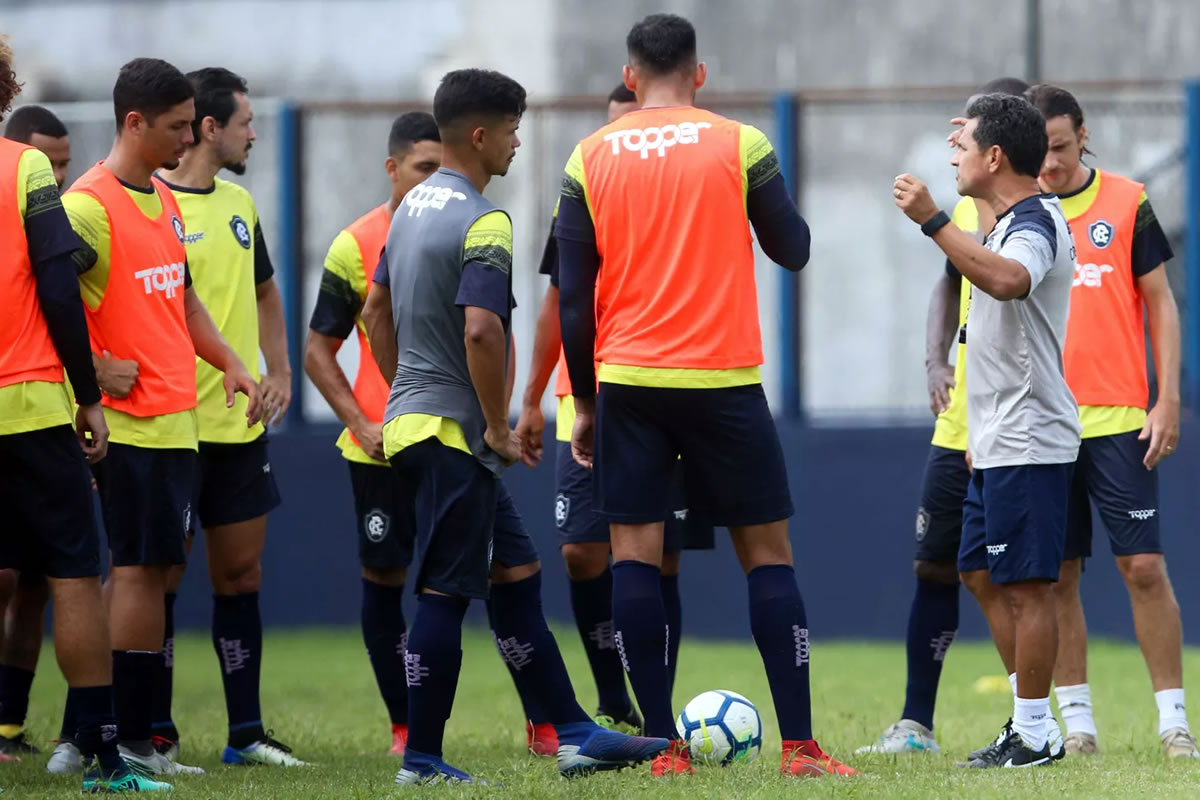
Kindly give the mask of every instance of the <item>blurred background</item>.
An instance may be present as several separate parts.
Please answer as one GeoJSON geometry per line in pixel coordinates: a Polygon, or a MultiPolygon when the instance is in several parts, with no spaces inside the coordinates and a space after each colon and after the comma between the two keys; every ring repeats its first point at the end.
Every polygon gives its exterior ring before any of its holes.
{"type": "MultiPolygon", "coordinates": [[[[1200,292],[1200,166],[1186,154],[1200,155],[1200,89],[1186,80],[1200,73],[1200,5],[1190,0],[1020,0],[1003,5],[927,0],[507,0],[0,0],[0,32],[10,35],[25,101],[50,105],[71,129],[72,179],[107,153],[113,134],[110,88],[120,65],[134,56],[160,56],[185,69],[226,66],[249,80],[258,138],[243,182],[257,203],[289,311],[296,404],[272,451],[286,504],[273,517],[264,590],[264,617],[273,623],[346,623],[357,615],[353,517],[346,471],[332,443],[338,429],[332,413],[302,372],[302,347],[326,249],[339,230],[386,197],[385,144],[390,121],[400,110],[428,108],[439,78],[449,69],[472,66],[500,69],[527,87],[531,106],[521,125],[522,146],[507,178],[494,180],[487,194],[511,212],[515,225],[518,368],[515,416],[545,279],[536,273],[564,163],[574,143],[604,122],[605,96],[619,80],[631,23],[657,10],[685,14],[696,26],[710,78],[697,103],[762,128],[773,141],[800,208],[814,231],[812,261],[797,279],[759,257],[758,271],[766,390],[780,422],[798,510],[792,530],[816,629],[851,636],[899,636],[911,586],[911,540],[919,483],[931,427],[923,368],[925,305],[944,258],[891,203],[890,182],[902,170],[923,176],[946,208],[956,200],[947,144],[948,122],[978,85],[1003,74],[1059,84],[1075,92],[1084,106],[1094,165],[1141,179],[1177,252],[1168,269],[1184,319],[1184,406],[1200,404],[1200,316],[1188,312],[1200,292]]],[[[507,480],[546,560],[547,609],[568,608],[553,523],[553,475],[550,463],[534,471],[515,467],[507,480]]],[[[1186,422],[1181,453],[1163,467],[1163,512],[1170,564],[1186,565],[1200,554],[1189,538],[1200,512],[1191,488],[1196,470],[1186,422]]],[[[1089,570],[1087,596],[1100,632],[1131,636],[1128,605],[1103,541],[1096,542],[1103,568],[1089,570]]],[[[729,579],[732,592],[744,591],[729,568],[727,540],[714,556],[698,552],[685,558],[684,590],[729,579]]],[[[696,597],[700,613],[688,632],[743,636],[743,606],[696,597]]],[[[181,622],[202,622],[207,604],[198,587],[192,604],[181,598],[181,622]]],[[[1200,606],[1200,594],[1175,581],[1185,613],[1200,606]]],[[[359,356],[353,338],[338,356],[352,376],[359,356]]],[[[965,632],[983,633],[979,619],[968,619],[965,632]]]]}

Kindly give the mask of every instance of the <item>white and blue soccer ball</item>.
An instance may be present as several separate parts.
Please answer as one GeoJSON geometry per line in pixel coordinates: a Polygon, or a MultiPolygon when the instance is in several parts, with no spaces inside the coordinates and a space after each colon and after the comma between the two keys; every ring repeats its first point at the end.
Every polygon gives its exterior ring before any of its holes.
{"type": "Polygon", "coordinates": [[[676,723],[678,733],[688,745],[692,758],[706,764],[724,766],[737,762],[751,762],[759,755],[762,744],[762,722],[756,707],[744,696],[728,690],[714,690],[702,693],[689,702],[680,713],[676,723]]]}

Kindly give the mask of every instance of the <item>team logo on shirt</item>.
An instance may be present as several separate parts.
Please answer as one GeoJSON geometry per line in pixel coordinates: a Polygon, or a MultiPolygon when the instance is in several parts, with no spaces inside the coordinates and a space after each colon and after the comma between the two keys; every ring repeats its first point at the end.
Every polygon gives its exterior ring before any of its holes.
{"type": "Polygon", "coordinates": [[[570,499],[563,494],[556,495],[554,512],[556,525],[560,529],[564,527],[568,519],[570,510],[570,499]]]}
{"type": "Polygon", "coordinates": [[[419,184],[408,192],[403,201],[407,209],[407,215],[420,217],[425,209],[430,208],[441,211],[451,199],[466,200],[466,195],[449,187],[419,184]]]}
{"type": "Polygon", "coordinates": [[[234,215],[229,224],[235,238],[244,249],[250,249],[252,241],[251,232],[246,222],[239,215],[234,215]]]}
{"type": "Polygon", "coordinates": [[[171,223],[175,233],[181,243],[185,243],[185,230],[182,222],[177,215],[173,214],[171,216],[171,223]]]}
{"type": "Polygon", "coordinates": [[[1089,239],[1093,245],[1098,249],[1106,249],[1111,243],[1114,236],[1114,227],[1105,220],[1101,219],[1092,223],[1088,228],[1089,239]]]}
{"type": "Polygon", "coordinates": [[[915,532],[915,538],[917,542],[922,542],[927,535],[930,521],[930,514],[926,511],[924,507],[919,507],[916,515],[915,532]]]}
{"type": "Polygon", "coordinates": [[[390,527],[390,519],[387,514],[378,509],[373,509],[364,516],[364,528],[367,538],[374,543],[380,543],[386,536],[390,527]]]}
{"type": "Polygon", "coordinates": [[[140,270],[134,273],[134,277],[143,281],[145,294],[149,295],[156,291],[163,291],[168,299],[176,296],[178,288],[185,286],[185,262],[176,262],[171,264],[140,270]]]}

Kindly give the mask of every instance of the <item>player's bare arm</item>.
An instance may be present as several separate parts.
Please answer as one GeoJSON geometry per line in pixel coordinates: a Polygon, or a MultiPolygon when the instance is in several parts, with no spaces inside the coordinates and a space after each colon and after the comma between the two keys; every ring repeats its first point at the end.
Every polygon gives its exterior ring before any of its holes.
{"type": "Polygon", "coordinates": [[[383,377],[390,386],[394,381],[398,360],[390,287],[376,282],[372,282],[362,310],[362,316],[373,355],[383,377]]]}
{"type": "Polygon", "coordinates": [[[955,384],[953,367],[947,358],[957,332],[958,312],[961,290],[961,279],[943,272],[936,281],[929,301],[925,336],[926,346],[925,365],[930,408],[934,415],[939,415],[948,408],[950,400],[949,393],[955,384]]]}
{"type": "Polygon", "coordinates": [[[358,404],[349,380],[335,358],[343,340],[310,329],[305,348],[305,372],[333,410],[338,418],[353,434],[368,455],[379,460],[385,460],[382,442],[382,425],[371,422],[358,404]]]}
{"type": "Polygon", "coordinates": [[[287,346],[286,325],[282,300],[276,282],[271,278],[256,284],[259,337],[260,346],[266,365],[266,372],[261,379],[263,415],[264,424],[278,426],[287,413],[291,400],[291,383],[292,373],[287,346]]]}
{"type": "Polygon", "coordinates": [[[1138,439],[1150,441],[1143,463],[1147,469],[1152,469],[1164,458],[1173,454],[1179,439],[1181,338],[1178,308],[1167,278],[1167,271],[1162,264],[1137,279],[1137,286],[1142,295],[1148,321],[1158,387],[1156,403],[1149,413],[1138,439]]]}
{"type": "MultiPolygon", "coordinates": [[[[949,259],[973,285],[996,299],[1004,301],[1025,297],[1031,289],[1030,274],[1020,262],[1002,256],[989,250],[970,235],[951,224],[944,224],[932,237],[949,259]]],[[[893,193],[896,205],[914,222],[924,226],[940,213],[924,182],[906,172],[895,179],[893,193]]]]}
{"type": "Polygon", "coordinates": [[[490,310],[474,306],[465,306],[464,336],[468,368],[487,426],[484,435],[485,443],[510,465],[520,458],[521,447],[515,431],[509,428],[506,399],[506,351],[508,346],[501,318],[490,310]]]}
{"type": "Polygon", "coordinates": [[[522,445],[522,461],[529,466],[533,466],[541,460],[544,450],[543,439],[545,420],[541,407],[541,401],[555,367],[561,344],[561,330],[559,318],[559,289],[551,284],[546,290],[537,321],[532,351],[530,371],[523,397],[522,410],[516,429],[522,445]]]}
{"type": "Polygon", "coordinates": [[[92,359],[98,384],[104,393],[116,398],[124,398],[128,396],[137,381],[139,366],[136,360],[117,359],[106,349],[101,356],[92,353],[92,359]]]}
{"type": "Polygon", "coordinates": [[[248,397],[247,418],[248,427],[254,425],[261,419],[262,413],[259,387],[237,355],[220,333],[204,305],[192,288],[185,289],[185,310],[187,326],[197,355],[212,366],[224,373],[224,386],[226,394],[227,407],[232,408],[235,394],[239,392],[248,397]]]}

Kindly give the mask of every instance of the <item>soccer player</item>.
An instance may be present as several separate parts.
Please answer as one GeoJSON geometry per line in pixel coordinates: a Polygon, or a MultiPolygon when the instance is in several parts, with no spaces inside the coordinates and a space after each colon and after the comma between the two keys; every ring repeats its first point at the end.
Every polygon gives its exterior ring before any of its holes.
{"type": "MultiPolygon", "coordinates": [[[[557,243],[552,224],[539,271],[550,277],[537,322],[530,373],[524,393],[521,416],[516,429],[522,441],[523,460],[532,466],[542,458],[545,420],[541,410],[541,398],[557,365],[555,391],[558,401],[556,420],[556,478],[554,517],[562,541],[561,552],[568,574],[573,612],[597,688],[599,702],[595,720],[605,727],[633,732],[643,727],[627,691],[624,672],[613,638],[609,530],[608,522],[592,511],[591,473],[573,460],[570,450],[570,434],[575,416],[569,380],[562,352],[558,308],[559,299],[557,243]]],[[[684,546],[693,549],[712,549],[713,529],[689,513],[681,495],[666,519],[662,573],[662,588],[669,632],[668,666],[669,686],[673,686],[680,639],[682,610],[678,585],[680,551],[684,546]]],[[[621,83],[608,96],[608,122],[612,122],[638,107],[635,94],[621,83]]],[[[530,750],[552,752],[558,748],[552,737],[552,726],[529,723],[530,750]]]]}
{"type": "Polygon", "coordinates": [[[669,746],[666,740],[631,737],[598,727],[578,705],[559,650],[542,614],[538,556],[499,477],[520,455],[520,442],[507,420],[512,296],[512,228],[508,215],[481,195],[493,175],[505,175],[519,145],[516,132],[525,106],[525,90],[510,78],[492,71],[468,69],[447,73],[434,96],[434,112],[443,145],[442,168],[408,193],[392,221],[381,263],[363,311],[376,363],[392,387],[383,427],[384,453],[415,493],[417,552],[421,555],[413,586],[420,596],[405,655],[409,702],[409,737],[397,783],[473,780],[442,759],[442,739],[460,674],[462,620],[471,599],[489,599],[489,618],[499,650],[522,691],[532,693],[557,729],[559,771],[566,775],[621,768],[652,757],[669,746]]]}
{"type": "Polygon", "coordinates": [[[1179,432],[1180,321],[1164,264],[1174,256],[1141,183],[1085,164],[1087,133],[1080,103],[1065,89],[1044,84],[1033,88],[1027,96],[1045,117],[1049,149],[1039,177],[1043,189],[1057,194],[1074,236],[1078,253],[1064,356],[1067,381],[1079,403],[1083,438],[1073,480],[1068,541],[1075,543],[1075,554],[1065,561],[1055,589],[1060,627],[1059,649],[1054,674],[1056,694],[1067,728],[1067,752],[1086,754],[1099,751],[1086,670],[1086,625],[1079,593],[1082,558],[1091,554],[1091,507],[1095,505],[1109,533],[1111,548],[1129,592],[1137,636],[1149,671],[1159,714],[1158,735],[1167,758],[1200,758],[1195,738],[1190,734],[1184,700],[1180,611],[1167,572],[1159,529],[1157,464],[1174,452],[1179,432]],[[1144,331],[1147,319],[1157,376],[1157,399],[1149,414],[1144,331]]]}
{"type": "MultiPolygon", "coordinates": [[[[283,306],[253,198],[242,186],[216,177],[222,168],[241,176],[254,141],[253,114],[244,79],[225,68],[211,67],[187,73],[196,95],[192,143],[176,167],[159,172],[182,211],[188,260],[195,292],[225,339],[257,379],[260,348],[267,368],[260,381],[263,422],[246,427],[246,401],[240,398],[231,409],[226,406],[220,371],[197,359],[199,444],[194,522],[202,523],[207,539],[208,570],[213,590],[212,642],[221,667],[228,721],[228,741],[221,760],[228,764],[303,765],[286,746],[265,733],[260,707],[262,632],[259,597],[268,512],[279,505],[280,497],[269,464],[266,427],[282,422],[291,400],[291,375],[283,306]]],[[[165,604],[166,630],[162,680],[157,690],[154,724],[158,749],[177,756],[179,735],[170,715],[173,660],[173,606],[183,567],[174,568],[165,604]]]]}
{"type": "Polygon", "coordinates": [[[958,193],[987,201],[998,219],[983,245],[951,223],[948,214],[938,210],[923,182],[909,174],[897,176],[893,192],[896,204],[931,237],[972,286],[967,326],[966,382],[969,448],[973,469],[963,510],[963,527],[958,566],[964,583],[975,593],[982,582],[999,585],[1008,605],[1008,620],[998,625],[997,645],[1006,664],[1014,664],[1018,684],[1010,733],[970,763],[979,767],[1019,767],[1051,763],[1049,688],[1058,643],[1053,588],[1063,558],[1071,471],[1080,445],[1078,411],[1063,374],[1062,357],[1075,255],[1070,232],[1057,199],[1041,193],[1036,179],[1046,152],[1045,124],[1039,112],[1023,98],[991,93],[978,98],[966,109],[966,125],[955,141],[958,193]]]}
{"type": "MultiPolygon", "coordinates": [[[[109,451],[109,433],[91,360],[87,325],[72,257],[79,243],[64,212],[49,159],[35,147],[0,138],[0,230],[6,245],[0,252],[0,299],[6,312],[0,317],[0,496],[7,513],[0,544],[0,565],[48,576],[54,599],[55,650],[79,724],[71,734],[85,757],[99,763],[82,778],[84,793],[116,793],[171,790],[171,786],[131,771],[118,752],[114,732],[111,644],[101,596],[99,534],[93,512],[87,463],[98,464],[109,451]],[[64,367],[79,407],[75,411],[64,385],[64,367]]],[[[0,119],[21,89],[12,68],[12,52],[0,38],[0,119]]]]}
{"type": "Polygon", "coordinates": [[[35,105],[27,105],[18,109],[10,115],[5,130],[5,137],[11,140],[31,145],[39,150],[49,158],[52,167],[54,180],[61,193],[71,159],[68,130],[59,118],[46,108],[35,105]]]}
{"type": "MultiPolygon", "coordinates": [[[[887,728],[876,743],[858,749],[858,753],[940,752],[933,730],[934,707],[944,659],[957,631],[959,615],[957,556],[962,534],[962,511],[971,475],[965,457],[968,439],[965,388],[965,331],[972,286],[948,259],[930,298],[926,330],[926,367],[930,406],[937,419],[924,474],[922,493],[916,517],[914,571],[918,582],[909,617],[906,640],[908,679],[901,719],[887,728]],[[953,344],[955,355],[953,368],[946,359],[953,344]]],[[[965,196],[956,204],[951,217],[956,226],[980,241],[995,223],[995,213],[985,200],[965,196]]],[[[1004,597],[994,587],[984,587],[981,607],[993,628],[1005,622],[1004,597]]],[[[999,78],[989,82],[967,101],[967,107],[981,95],[995,93],[1020,96],[1029,86],[1017,78],[999,78]]],[[[1052,751],[1058,757],[1063,756],[1062,733],[1055,723],[1048,728],[1052,751]]],[[[1015,695],[1015,673],[1012,664],[1006,664],[1015,695]]]]}
{"type": "Polygon", "coordinates": [[[688,750],[676,733],[664,653],[669,642],[660,570],[671,483],[681,456],[689,508],[713,524],[728,526],[748,581],[751,626],[771,687],[783,740],[782,771],[790,776],[857,773],[822,751],[812,735],[809,684],[809,631],[793,568],[787,521],[793,512],[782,450],[760,381],[762,356],[750,225],[768,257],[795,272],[808,262],[810,232],[787,193],[774,150],[759,130],[694,107],[695,92],[704,84],[708,67],[697,60],[695,28],[679,15],[654,14],[634,25],[626,40],[630,59],[623,76],[641,106],[581,141],[567,163],[557,225],[562,338],[576,410],[571,447],[577,461],[592,468],[596,511],[611,524],[614,637],[650,735],[673,739],[671,749],[651,764],[655,776],[692,771],[688,750]]]}
{"type": "MultiPolygon", "coordinates": [[[[4,624],[0,642],[0,759],[38,753],[39,749],[26,740],[23,729],[28,708],[29,693],[36,670],[44,632],[44,611],[49,598],[49,588],[44,575],[30,571],[0,570],[0,608],[4,608],[4,624]]],[[[65,126],[52,112],[40,106],[21,106],[8,117],[4,134],[7,139],[35,147],[50,160],[54,182],[61,192],[70,158],[69,138],[65,126]]]]}
{"type": "Polygon", "coordinates": [[[78,179],[63,198],[72,225],[84,243],[75,256],[94,354],[102,351],[137,362],[137,379],[127,397],[103,396],[112,437],[108,457],[96,472],[112,558],[110,611],[116,708],[123,756],[151,773],[199,772],[159,754],[152,743],[152,687],[160,675],[164,637],[164,607],[169,566],[185,563],[185,538],[191,522],[198,442],[196,355],[221,371],[226,407],[233,408],[237,392],[247,395],[246,424],[253,426],[260,417],[259,388],[234,349],[224,340],[192,286],[185,248],[185,230],[179,205],[154,170],[175,167],[191,143],[195,91],[187,78],[165,60],[138,58],[121,67],[113,92],[117,134],[109,156],[78,179]]]}
{"type": "Polygon", "coordinates": [[[390,388],[374,361],[361,312],[395,212],[410,189],[433,173],[441,163],[441,138],[433,116],[425,112],[407,112],[395,118],[390,130],[384,167],[391,185],[390,198],[352,223],[335,237],[326,257],[317,301],[311,318],[305,356],[305,370],[345,426],[337,444],[347,462],[353,496],[362,579],[362,633],[373,671],[392,725],[392,754],[403,755],[408,732],[408,698],[403,661],[407,631],[401,603],[412,551],[415,521],[412,495],[383,457],[382,420],[390,388]],[[352,386],[335,357],[343,341],[357,329],[360,355],[357,374],[352,386]]]}

